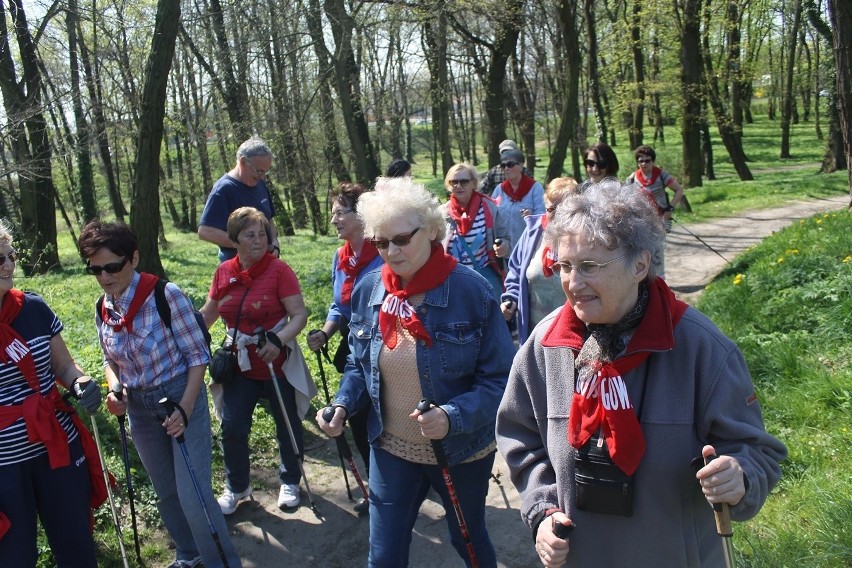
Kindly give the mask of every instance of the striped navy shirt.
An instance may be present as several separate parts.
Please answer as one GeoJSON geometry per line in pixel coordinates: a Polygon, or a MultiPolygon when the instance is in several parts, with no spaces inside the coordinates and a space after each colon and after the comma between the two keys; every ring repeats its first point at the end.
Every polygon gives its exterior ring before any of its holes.
{"type": "Polygon", "coordinates": [[[453,223],[450,223],[451,233],[447,245],[447,252],[458,260],[461,264],[483,268],[488,266],[489,261],[486,244],[486,227],[485,214],[484,210],[486,206],[483,202],[480,207],[471,229],[467,234],[463,236],[459,235],[453,223]],[[470,258],[468,252],[468,248],[474,254],[475,260],[470,258]],[[460,238],[464,239],[467,246],[460,242],[460,238]]]}
{"type": "MultiPolygon", "coordinates": [[[[26,342],[33,356],[42,396],[47,395],[55,386],[56,379],[51,363],[50,339],[62,331],[63,325],[55,314],[47,305],[41,297],[31,293],[26,293],[25,300],[21,311],[11,325],[26,342]]],[[[23,462],[48,452],[43,443],[29,443],[24,419],[20,418],[10,426],[0,432],[0,466],[23,462]]],[[[10,360],[7,364],[0,363],[0,404],[7,406],[20,405],[33,391],[16,364],[10,360]]],[[[77,438],[78,434],[68,413],[56,411],[56,415],[70,442],[77,438]]]]}

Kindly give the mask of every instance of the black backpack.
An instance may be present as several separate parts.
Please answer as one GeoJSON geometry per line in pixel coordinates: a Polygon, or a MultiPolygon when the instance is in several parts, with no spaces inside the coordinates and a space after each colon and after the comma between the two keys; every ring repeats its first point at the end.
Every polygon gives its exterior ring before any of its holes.
{"type": "MultiPolygon", "coordinates": [[[[167,281],[163,279],[159,279],[154,289],[154,295],[157,312],[165,325],[174,335],[171,319],[172,313],[171,308],[165,295],[165,289],[167,281]]],[[[209,351],[212,339],[202,315],[198,310],[194,310],[194,315],[198,325],[202,332],[209,351]]],[[[102,321],[101,316],[104,297],[103,295],[96,301],[96,315],[99,321],[102,321]]]]}

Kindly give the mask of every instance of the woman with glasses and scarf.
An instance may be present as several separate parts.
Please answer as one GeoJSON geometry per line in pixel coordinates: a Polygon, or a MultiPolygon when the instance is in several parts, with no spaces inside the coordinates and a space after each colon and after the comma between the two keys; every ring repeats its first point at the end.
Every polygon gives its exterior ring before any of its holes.
{"type": "Polygon", "coordinates": [[[278,506],[282,509],[296,507],[300,504],[300,460],[303,455],[303,430],[301,421],[317,388],[303,371],[303,360],[295,339],[307,323],[307,312],[296,275],[288,265],[267,250],[270,223],[262,212],[252,207],[241,207],[232,212],[228,218],[227,233],[238,252],[234,258],[219,265],[213,276],[207,300],[200,310],[209,328],[219,316],[225,321],[229,343],[235,347],[238,365],[231,380],[222,385],[222,438],[226,480],[226,486],[217,503],[226,516],[234,513],[240,501],[251,496],[249,438],[254,410],[261,398],[267,399],[275,424],[280,457],[278,506]],[[277,381],[297,447],[293,447],[273,380],[277,381]],[[284,371],[285,365],[294,372],[284,371]]]}
{"type": "Polygon", "coordinates": [[[57,385],[80,394],[80,405],[93,414],[101,403],[101,393],[97,383],[85,374],[72,357],[61,335],[64,326],[40,296],[15,289],[13,278],[17,257],[10,228],[0,220],[0,565],[11,567],[34,568],[39,558],[37,543],[38,523],[43,526],[56,566],[63,568],[97,568],[92,509],[106,500],[106,490],[96,446],[82,420],[60,394],[57,385]]]}
{"type": "MultiPolygon", "coordinates": [[[[333,299],[323,329],[311,331],[307,338],[308,347],[315,352],[324,347],[335,332],[340,331],[341,340],[333,359],[333,363],[338,373],[343,373],[349,353],[348,339],[351,314],[351,298],[354,287],[365,275],[381,266],[383,262],[379,252],[369,239],[365,238],[363,224],[358,215],[358,200],[368,189],[361,184],[342,183],[333,201],[331,223],[335,227],[339,239],[344,240],[344,245],[335,252],[331,266],[333,299]]],[[[367,409],[348,418],[353,439],[369,473],[370,451],[367,439],[367,409]]],[[[367,501],[361,500],[353,507],[357,513],[365,512],[368,507],[367,501]]]]}
{"type": "Polygon", "coordinates": [[[487,280],[446,253],[440,244],[447,229],[437,201],[423,186],[402,178],[385,178],[359,200],[359,215],[385,263],[381,270],[368,273],[353,291],[349,340],[351,352],[342,383],[334,401],[335,415],[329,423],[317,412],[317,423],[330,436],[340,435],[344,418],[369,406],[368,433],[372,447],[369,485],[370,495],[370,540],[368,566],[375,568],[398,568],[407,566],[413,527],[421,504],[431,487],[440,495],[445,508],[451,543],[467,563],[470,554],[452,506],[455,499],[462,509],[475,557],[483,568],[496,567],[495,551],[485,526],[485,501],[494,458],[494,418],[515,350],[487,280]],[[431,444],[438,443],[447,459],[455,494],[448,491],[431,444]],[[424,399],[434,406],[424,412],[415,408],[424,399]]]}
{"type": "Polygon", "coordinates": [[[755,516],[780,476],[779,462],[787,456],[784,445],[766,432],[748,369],[740,351],[706,316],[679,300],[654,271],[650,254],[665,236],[656,210],[642,194],[617,182],[606,181],[563,200],[544,236],[557,253],[556,268],[567,296],[565,307],[542,320],[519,351],[497,417],[497,442],[522,498],[521,517],[532,530],[537,552],[544,566],[601,567],[724,566],[724,548],[715,526],[712,504],[728,504],[733,520],[741,521],[755,516]],[[576,527],[568,536],[561,532],[571,525],[576,527]]]}
{"type": "Polygon", "coordinates": [[[464,162],[451,167],[446,174],[444,184],[450,195],[449,201],[440,207],[447,225],[447,233],[443,243],[445,250],[462,264],[469,266],[482,275],[491,285],[497,298],[503,290],[503,279],[502,270],[496,258],[508,256],[511,251],[505,219],[498,206],[490,197],[482,195],[478,190],[478,175],[474,167],[464,162]]]}
{"type": "Polygon", "coordinates": [[[95,277],[105,293],[95,320],[104,360],[104,371],[110,390],[107,400],[107,409],[116,416],[127,414],[133,442],[155,490],[158,510],[169,534],[176,544],[176,559],[168,568],[217,567],[225,565],[209,528],[207,512],[211,515],[229,566],[241,566],[240,559],[228,535],[228,529],[216,503],[211,484],[211,442],[210,419],[204,376],[210,356],[206,338],[196,318],[191,300],[173,283],[166,284],[163,292],[172,314],[171,328],[167,327],[158,310],[155,292],[159,277],[137,271],[139,256],[137,237],[125,224],[92,221],[84,227],[78,239],[79,250],[87,262],[86,271],[95,277]],[[182,434],[206,507],[201,505],[184,458],[176,440],[182,434]],[[160,403],[164,397],[175,403],[176,408],[169,416],[160,403]]]}
{"type": "Polygon", "coordinates": [[[544,192],[542,185],[531,177],[524,174],[524,155],[520,150],[511,149],[501,153],[501,161],[500,166],[504,171],[506,178],[494,191],[491,196],[498,205],[500,212],[506,220],[511,241],[509,245],[511,250],[519,240],[525,228],[524,218],[530,215],[540,215],[545,213],[544,192]]]}
{"type": "Polygon", "coordinates": [[[617,179],[619,164],[618,160],[612,148],[606,144],[602,143],[595,143],[587,148],[584,154],[584,164],[587,176],[587,179],[580,184],[578,188],[579,192],[585,191],[591,184],[600,182],[607,178],[617,179]]]}
{"type": "Polygon", "coordinates": [[[511,320],[517,313],[518,344],[523,344],[534,327],[548,314],[564,304],[565,296],[558,278],[554,276],[552,267],[556,260],[555,252],[545,241],[543,237],[545,229],[553,218],[557,207],[564,197],[577,190],[577,183],[573,178],[563,177],[552,180],[545,191],[546,214],[526,217],[526,228],[518,243],[513,250],[508,265],[505,283],[505,290],[501,297],[501,310],[506,320],[511,320]]]}
{"type": "MultiPolygon", "coordinates": [[[[634,154],[639,168],[629,175],[625,183],[645,192],[653,201],[663,222],[666,233],[671,232],[672,222],[672,213],[684,198],[684,190],[677,180],[670,174],[655,165],[656,155],[655,151],[651,146],[644,145],[636,148],[634,154]],[[667,188],[674,192],[673,198],[669,202],[667,188]]],[[[665,261],[664,257],[665,241],[653,256],[653,262],[657,273],[661,278],[665,278],[665,261]]]]}

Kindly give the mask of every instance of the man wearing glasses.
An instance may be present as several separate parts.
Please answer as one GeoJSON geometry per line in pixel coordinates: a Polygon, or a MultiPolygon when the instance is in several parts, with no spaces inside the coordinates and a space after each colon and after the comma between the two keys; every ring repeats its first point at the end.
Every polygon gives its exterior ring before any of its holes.
{"type": "Polygon", "coordinates": [[[207,199],[198,228],[199,239],[219,245],[219,262],[233,258],[236,254],[236,249],[226,232],[227,220],[232,211],[244,206],[253,207],[263,212],[270,222],[268,250],[276,254],[280,253],[276,229],[273,219],[275,211],[265,179],[271,168],[273,153],[264,141],[257,137],[252,137],[241,144],[236,153],[237,160],[234,168],[222,176],[214,185],[207,199]]]}
{"type": "MultiPolygon", "coordinates": [[[[486,195],[491,195],[496,187],[503,183],[506,179],[505,170],[498,164],[491,168],[482,176],[482,180],[480,184],[480,192],[486,195]]],[[[504,154],[511,150],[518,150],[517,144],[512,140],[507,139],[501,142],[498,147],[502,163],[504,154]]],[[[523,175],[530,175],[524,166],[522,171],[523,175]]]]}

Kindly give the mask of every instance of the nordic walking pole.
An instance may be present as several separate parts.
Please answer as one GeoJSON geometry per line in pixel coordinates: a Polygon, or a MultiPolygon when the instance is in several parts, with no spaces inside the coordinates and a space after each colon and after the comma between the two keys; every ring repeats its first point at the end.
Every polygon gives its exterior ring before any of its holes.
{"type": "MultiPolygon", "coordinates": [[[[136,557],[139,564],[144,565],[141,556],[140,545],[135,508],[133,486],[132,486],[128,447],[125,420],[126,422],[126,414],[117,416],[119,425],[123,454],[127,490],[129,499],[136,557]]],[[[119,389],[112,392],[120,402],[123,398],[123,393],[120,385],[117,385],[119,389]]]]}
{"type": "MultiPolygon", "coordinates": [[[[229,564],[221,543],[219,535],[213,523],[190,459],[185,443],[185,436],[182,434],[175,438],[184,458],[188,472],[205,515],[211,535],[215,543],[224,567],[229,568],[229,564]]],[[[167,413],[167,417],[172,415],[175,410],[179,408],[174,402],[164,397],[158,401],[165,409],[167,413]]],[[[184,418],[185,425],[188,421],[184,418]]],[[[185,415],[181,410],[181,415],[185,415]]]]}
{"type": "MultiPolygon", "coordinates": [[[[735,568],[736,565],[732,540],[733,535],[729,507],[728,503],[712,503],[718,535],[722,537],[725,562],[727,568],[735,568]]],[[[715,453],[711,453],[703,456],[705,465],[707,465],[718,457],[715,453]]]]}
{"type": "MultiPolygon", "coordinates": [[[[349,445],[343,433],[334,438],[338,448],[338,452],[344,457],[359,486],[365,500],[369,503],[369,495],[362,478],[359,472],[349,445]]],[[[329,405],[323,411],[322,417],[326,422],[330,422],[334,418],[335,410],[333,406],[329,405]]]]}
{"type": "MultiPolygon", "coordinates": [[[[331,400],[321,355],[319,351],[315,351],[321,380],[325,396],[326,405],[331,405],[331,400]]],[[[344,455],[341,451],[339,444],[338,447],[338,452],[340,463],[344,478],[348,499],[352,501],[353,497],[348,478],[346,466],[344,462],[344,455]]],[[[318,330],[313,330],[308,334],[311,335],[321,332],[318,330]]]]}
{"type": "MultiPolygon", "coordinates": [[[[441,470],[444,481],[451,501],[453,506],[462,536],[463,537],[472,568],[478,568],[478,563],[467,526],[463,516],[461,507],[452,481],[447,458],[440,440],[430,440],[438,465],[441,470]]],[[[416,409],[422,413],[429,411],[433,405],[430,401],[423,399],[417,404],[416,409]]]]}
{"type": "MultiPolygon", "coordinates": [[[[107,494],[114,525],[118,539],[120,552],[124,568],[129,568],[128,558],[123,539],[118,513],[115,504],[110,482],[109,475],[103,453],[102,446],[96,421],[95,413],[90,413],[90,419],[93,435],[101,464],[102,473],[104,477],[107,494]]],[[[74,395],[79,399],[82,395],[83,390],[79,382],[74,382],[74,395]]]]}
{"type": "MultiPolygon", "coordinates": [[[[299,451],[298,446],[283,399],[282,393],[275,374],[274,367],[270,361],[267,364],[278,401],[291,442],[291,446],[297,461],[300,470],[301,476],[305,483],[307,493],[310,504],[312,510],[319,515],[319,513],[316,507],[302,461],[299,457],[299,451]]],[[[265,344],[267,340],[265,331],[259,331],[258,336],[257,350],[261,349],[265,344]]]]}

